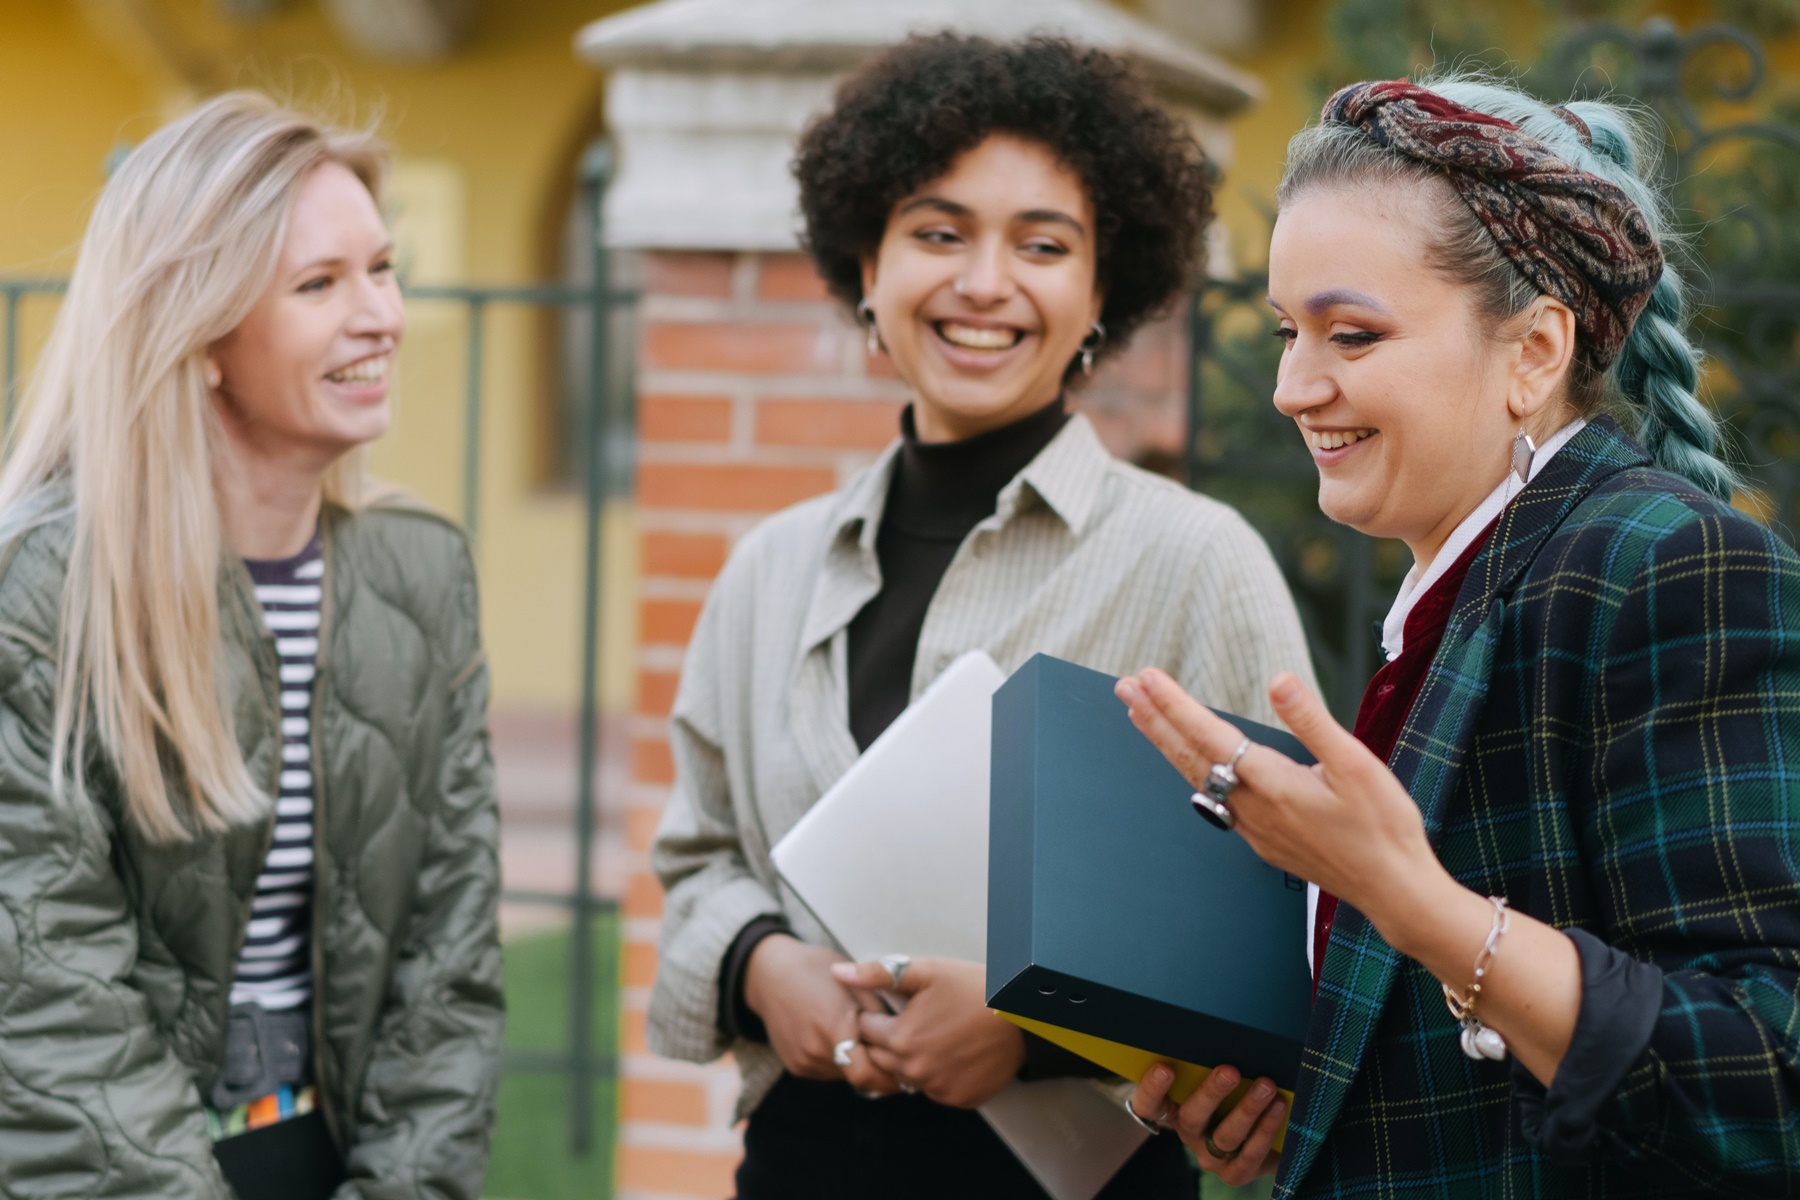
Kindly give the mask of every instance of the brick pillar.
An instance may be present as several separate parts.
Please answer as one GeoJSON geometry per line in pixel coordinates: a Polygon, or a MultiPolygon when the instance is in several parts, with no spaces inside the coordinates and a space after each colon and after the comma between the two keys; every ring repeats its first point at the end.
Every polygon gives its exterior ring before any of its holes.
{"type": "Polygon", "coordinates": [[[639,357],[638,522],[642,535],[641,640],[631,751],[633,785],[627,822],[633,865],[625,903],[622,1105],[618,1183],[624,1200],[728,1197],[740,1143],[730,1119],[739,1087],[730,1060],[704,1067],[658,1059],[646,1050],[644,1024],[663,897],[645,857],[674,774],[665,725],[686,644],[709,586],[735,540],[772,511],[838,486],[893,437],[905,392],[884,364],[866,361],[862,338],[825,294],[808,261],[800,253],[694,253],[646,252],[639,357]]]}

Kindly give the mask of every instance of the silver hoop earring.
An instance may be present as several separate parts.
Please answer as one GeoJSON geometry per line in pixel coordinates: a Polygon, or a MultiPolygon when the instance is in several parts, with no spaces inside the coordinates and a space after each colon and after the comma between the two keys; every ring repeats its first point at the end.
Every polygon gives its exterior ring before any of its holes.
{"type": "Polygon", "coordinates": [[[865,326],[866,348],[868,355],[872,357],[878,355],[884,348],[882,344],[875,314],[866,297],[858,301],[855,311],[858,319],[865,326]]]}
{"type": "Polygon", "coordinates": [[[1097,320],[1091,323],[1090,334],[1081,342],[1080,361],[1083,374],[1091,377],[1093,373],[1095,352],[1104,345],[1106,334],[1105,326],[1097,320]]]}
{"type": "Polygon", "coordinates": [[[1521,428],[1513,439],[1511,451],[1511,469],[1522,485],[1529,482],[1531,467],[1537,448],[1527,433],[1521,428]]]}

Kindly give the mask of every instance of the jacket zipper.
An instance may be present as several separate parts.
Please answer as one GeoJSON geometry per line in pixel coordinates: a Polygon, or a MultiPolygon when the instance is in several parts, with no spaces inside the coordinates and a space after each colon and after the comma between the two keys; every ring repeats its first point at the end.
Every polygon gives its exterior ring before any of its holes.
{"type": "Polygon", "coordinates": [[[313,1062],[319,1108],[340,1154],[346,1147],[326,1077],[322,1013],[325,979],[322,930],[327,873],[325,869],[325,792],[320,751],[320,718],[329,634],[333,609],[334,578],[330,514],[321,512],[321,551],[323,564],[320,613],[309,716],[309,736],[313,789],[313,859],[314,893],[312,899],[310,943],[312,970],[312,993],[311,1014],[313,1062]]]}

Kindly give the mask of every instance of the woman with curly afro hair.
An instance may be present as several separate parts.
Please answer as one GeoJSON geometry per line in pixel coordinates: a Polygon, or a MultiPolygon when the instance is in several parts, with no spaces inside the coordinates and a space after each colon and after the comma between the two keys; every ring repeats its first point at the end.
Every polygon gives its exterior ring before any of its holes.
{"type": "MultiPolygon", "coordinates": [[[[741,541],[710,596],[690,647],[671,721],[677,780],[653,853],[668,898],[647,1036],[657,1053],[704,1062],[731,1051],[744,1076],[745,1157],[736,1177],[740,1200],[842,1197],[1031,1198],[1047,1194],[975,1110],[1014,1083],[1094,1071],[987,1010],[982,963],[917,957],[899,980],[882,964],[849,964],[776,876],[768,850],[954,657],[979,648],[1010,672],[1041,651],[1118,675],[1164,661],[1190,691],[1227,710],[1272,720],[1263,680],[1281,668],[1312,678],[1294,605],[1265,545],[1233,510],[1111,457],[1065,395],[1186,289],[1210,215],[1207,164],[1193,139],[1112,56],[1051,38],[1004,44],[947,34],[903,43],[843,83],[833,108],[804,133],[795,162],[808,247],[825,281],[914,392],[893,446],[840,490],[777,514],[741,541]],[[888,1016],[875,989],[907,993],[905,1012],[888,1016]]],[[[1192,1200],[1197,1174],[1174,1137],[1152,1136],[1112,1176],[1103,1197],[1192,1200]]]]}

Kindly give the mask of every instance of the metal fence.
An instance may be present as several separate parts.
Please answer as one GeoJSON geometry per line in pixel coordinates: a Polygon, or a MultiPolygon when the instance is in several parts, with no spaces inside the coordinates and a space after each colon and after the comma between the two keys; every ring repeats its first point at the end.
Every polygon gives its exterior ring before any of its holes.
{"type": "Polygon", "coordinates": [[[20,309],[26,297],[38,295],[62,295],[67,289],[67,280],[44,278],[0,278],[0,302],[4,303],[3,322],[4,349],[0,353],[0,405],[3,409],[4,431],[9,435],[14,424],[18,389],[19,361],[19,327],[20,309]]]}
{"type": "MultiPolygon", "coordinates": [[[[1684,35],[1667,19],[1656,18],[1634,31],[1610,22],[1577,28],[1554,48],[1539,79],[1560,98],[1587,92],[1636,102],[1659,114],[1666,143],[1660,165],[1689,244],[1675,260],[1693,286],[1697,337],[1709,361],[1707,392],[1731,432],[1727,453],[1743,468],[1748,486],[1739,501],[1792,540],[1800,525],[1800,220],[1800,97],[1768,97],[1765,54],[1752,36],[1727,24],[1706,25],[1684,35]],[[1752,120],[1739,117],[1746,103],[1762,113],[1752,120]]],[[[1235,504],[1268,538],[1301,610],[1326,699],[1340,719],[1350,721],[1378,660],[1378,625],[1411,558],[1400,544],[1370,539],[1323,517],[1316,505],[1317,473],[1290,423],[1270,405],[1280,349],[1265,302],[1267,274],[1251,272],[1204,286],[1190,308],[1187,478],[1190,484],[1235,504]]]]}
{"type": "Polygon", "coordinates": [[[595,894],[591,870],[597,803],[602,538],[604,505],[609,497],[629,490],[630,482],[619,470],[631,457],[616,450],[617,443],[632,439],[635,422],[630,369],[617,369],[631,348],[614,342],[615,314],[636,304],[636,292],[616,288],[602,220],[604,191],[614,169],[611,147],[601,140],[589,146],[580,163],[583,204],[592,216],[591,267],[586,286],[550,284],[511,287],[421,286],[406,289],[409,299],[461,302],[467,309],[468,327],[465,372],[462,520],[472,540],[478,537],[481,470],[480,441],[485,345],[484,314],[495,304],[586,310],[589,347],[586,398],[581,427],[583,523],[582,631],[576,789],[573,817],[575,880],[570,893],[508,889],[503,901],[559,906],[569,911],[568,1042],[562,1053],[514,1050],[507,1057],[507,1070],[564,1074],[569,1084],[568,1126],[571,1152],[589,1152],[594,1083],[617,1076],[616,1054],[592,1045],[595,992],[593,933],[595,918],[615,912],[616,901],[595,894]]]}
{"type": "MultiPolygon", "coordinates": [[[[596,987],[615,984],[596,980],[593,952],[595,920],[616,913],[616,900],[596,894],[591,871],[597,812],[601,585],[603,511],[608,498],[630,492],[630,448],[635,426],[629,339],[616,337],[619,315],[635,309],[636,291],[617,287],[601,224],[602,198],[612,172],[612,149],[604,141],[592,144],[580,160],[581,202],[592,216],[591,267],[583,284],[552,283],[517,286],[406,286],[407,299],[461,304],[467,317],[460,516],[471,539],[478,538],[482,471],[480,430],[484,399],[487,313],[497,306],[526,306],[555,311],[585,310],[588,349],[580,430],[583,506],[582,641],[576,787],[573,799],[574,884],[569,893],[507,889],[501,899],[510,903],[553,906],[569,913],[567,1044],[562,1051],[510,1050],[506,1062],[507,1071],[564,1075],[569,1087],[568,1119],[570,1152],[584,1156],[591,1148],[592,1098],[597,1083],[617,1077],[614,1049],[593,1044],[596,987]]],[[[0,278],[0,385],[5,431],[12,431],[19,389],[21,308],[28,297],[62,295],[68,280],[51,278],[0,278]]]]}

